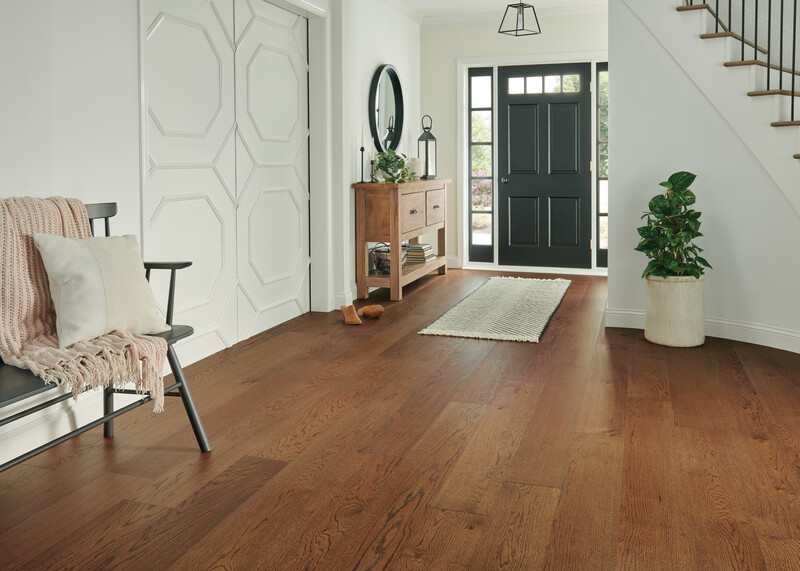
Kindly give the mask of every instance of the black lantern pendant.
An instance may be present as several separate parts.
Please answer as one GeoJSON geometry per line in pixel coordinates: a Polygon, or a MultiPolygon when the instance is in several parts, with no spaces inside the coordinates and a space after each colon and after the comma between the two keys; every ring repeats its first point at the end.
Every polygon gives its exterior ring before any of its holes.
{"type": "Polygon", "coordinates": [[[507,6],[505,13],[498,32],[514,36],[523,36],[541,34],[541,29],[533,6],[525,3],[514,3],[507,6]]]}
{"type": "Polygon", "coordinates": [[[426,180],[436,179],[437,170],[437,158],[436,139],[431,132],[432,124],[432,119],[428,114],[422,117],[422,124],[423,132],[418,141],[418,155],[423,163],[423,172],[420,178],[426,180]],[[424,123],[426,117],[430,120],[430,124],[426,127],[424,123]]]}

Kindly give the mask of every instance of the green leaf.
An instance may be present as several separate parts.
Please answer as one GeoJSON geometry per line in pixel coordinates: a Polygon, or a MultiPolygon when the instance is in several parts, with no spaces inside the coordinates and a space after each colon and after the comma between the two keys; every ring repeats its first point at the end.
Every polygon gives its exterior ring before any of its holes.
{"type": "Polygon", "coordinates": [[[676,192],[680,192],[689,188],[696,178],[696,174],[684,171],[674,173],[668,180],[668,181],[676,192]]]}
{"type": "Polygon", "coordinates": [[[702,257],[701,256],[697,256],[696,259],[697,262],[708,268],[713,269],[711,265],[702,257]]]}
{"type": "Polygon", "coordinates": [[[696,197],[692,191],[688,189],[686,189],[675,193],[676,201],[683,206],[687,206],[696,203],[696,197]]]}
{"type": "Polygon", "coordinates": [[[672,183],[668,181],[663,182],[659,183],[659,185],[671,190],[673,189],[672,183]]]}

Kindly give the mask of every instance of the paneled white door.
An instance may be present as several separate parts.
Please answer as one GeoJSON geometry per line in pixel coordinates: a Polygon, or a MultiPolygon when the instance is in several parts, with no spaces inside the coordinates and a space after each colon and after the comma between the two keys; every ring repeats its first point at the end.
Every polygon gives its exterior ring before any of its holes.
{"type": "MultiPolygon", "coordinates": [[[[150,260],[192,260],[193,267],[179,272],[175,321],[192,325],[197,333],[181,345],[182,359],[189,363],[309,310],[307,91],[306,20],[260,0],[146,0],[144,12],[147,25],[144,70],[146,96],[148,177],[144,195],[145,257],[150,260]]],[[[153,283],[160,300],[166,296],[166,277],[153,274],[153,283]]]]}
{"type": "Polygon", "coordinates": [[[236,84],[238,237],[237,247],[239,286],[239,337],[244,339],[307,311],[310,307],[310,284],[308,164],[308,87],[307,20],[268,3],[256,0],[236,0],[236,23],[237,37],[235,63],[236,84]]]}

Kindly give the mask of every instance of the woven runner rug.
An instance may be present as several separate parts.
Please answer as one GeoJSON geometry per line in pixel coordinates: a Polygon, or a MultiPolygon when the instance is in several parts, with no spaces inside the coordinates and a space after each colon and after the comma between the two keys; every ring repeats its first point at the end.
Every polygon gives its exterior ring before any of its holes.
{"type": "Polygon", "coordinates": [[[506,277],[491,277],[489,280],[419,333],[426,335],[436,335],[527,342],[538,342],[551,317],[561,302],[571,282],[565,279],[537,279],[506,277]]]}

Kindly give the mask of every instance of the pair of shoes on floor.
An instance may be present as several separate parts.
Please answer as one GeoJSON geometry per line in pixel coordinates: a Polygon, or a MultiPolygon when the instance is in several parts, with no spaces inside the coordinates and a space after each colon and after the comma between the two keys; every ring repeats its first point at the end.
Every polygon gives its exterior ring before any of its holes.
{"type": "Polygon", "coordinates": [[[353,305],[347,306],[342,305],[340,308],[342,312],[345,323],[351,325],[362,325],[361,317],[377,319],[384,313],[384,308],[380,305],[372,305],[363,307],[357,311],[353,305]]]}

